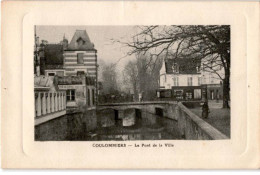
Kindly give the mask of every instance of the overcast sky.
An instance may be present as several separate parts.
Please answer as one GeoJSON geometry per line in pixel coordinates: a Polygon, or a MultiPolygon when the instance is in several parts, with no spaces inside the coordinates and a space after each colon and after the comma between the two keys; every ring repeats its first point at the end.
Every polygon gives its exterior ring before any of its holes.
{"type": "MultiPolygon", "coordinates": [[[[59,43],[63,39],[64,33],[69,42],[70,42],[74,34],[77,29],[82,30],[86,30],[90,38],[91,42],[93,42],[98,52],[98,60],[103,60],[107,63],[115,63],[121,58],[125,56],[129,48],[123,47],[119,44],[112,44],[110,40],[111,38],[116,39],[122,39],[125,41],[129,41],[131,36],[135,34],[136,30],[135,26],[36,26],[36,33],[38,37],[39,35],[40,40],[46,40],[50,43],[59,43]]],[[[120,60],[117,65],[120,71],[123,67],[130,59],[134,59],[134,56],[128,56],[120,60]]]]}

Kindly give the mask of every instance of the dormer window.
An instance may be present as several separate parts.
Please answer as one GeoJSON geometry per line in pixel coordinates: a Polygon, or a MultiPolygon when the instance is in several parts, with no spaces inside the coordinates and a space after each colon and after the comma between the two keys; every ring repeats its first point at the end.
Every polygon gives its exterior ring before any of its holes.
{"type": "Polygon", "coordinates": [[[81,46],[85,44],[85,42],[81,37],[77,39],[77,43],[80,47],[81,46]]]}
{"type": "Polygon", "coordinates": [[[197,73],[200,73],[201,71],[201,66],[199,65],[197,66],[196,67],[197,73]]]}
{"type": "Polygon", "coordinates": [[[176,63],[174,63],[172,67],[173,73],[179,73],[179,65],[176,63]]]}

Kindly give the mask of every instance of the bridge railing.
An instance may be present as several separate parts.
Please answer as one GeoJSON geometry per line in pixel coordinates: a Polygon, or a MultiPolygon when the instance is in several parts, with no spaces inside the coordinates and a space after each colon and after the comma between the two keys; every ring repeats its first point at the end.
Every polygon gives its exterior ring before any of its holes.
{"type": "Polygon", "coordinates": [[[135,102],[119,103],[103,104],[98,106],[103,107],[122,107],[120,106],[130,107],[148,105],[146,106],[152,105],[155,109],[157,104],[158,105],[164,105],[166,117],[177,121],[178,125],[178,129],[183,138],[189,140],[212,140],[229,139],[228,137],[209,124],[200,117],[195,114],[185,106],[184,106],[182,102],[170,101],[152,101],[148,102],[135,102]]]}
{"type": "Polygon", "coordinates": [[[181,134],[185,139],[190,140],[214,140],[229,139],[228,137],[212,126],[198,116],[196,115],[180,102],[177,107],[176,113],[178,120],[178,124],[179,130],[181,134]]]}
{"type": "Polygon", "coordinates": [[[36,125],[47,121],[48,120],[61,116],[65,114],[66,114],[66,92],[64,91],[51,92],[35,91],[35,111],[36,125]]]}

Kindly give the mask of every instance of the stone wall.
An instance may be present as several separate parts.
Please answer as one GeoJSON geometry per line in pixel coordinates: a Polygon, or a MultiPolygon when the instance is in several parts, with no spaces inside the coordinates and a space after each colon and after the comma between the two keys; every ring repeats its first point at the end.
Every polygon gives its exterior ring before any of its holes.
{"type": "Polygon", "coordinates": [[[175,115],[177,116],[178,124],[178,129],[183,139],[190,140],[213,140],[228,139],[228,137],[223,134],[205,121],[193,113],[186,107],[181,103],[178,103],[177,108],[176,112],[175,110],[175,115]]]}
{"type": "Polygon", "coordinates": [[[116,122],[115,124],[115,110],[111,109],[109,109],[105,110],[97,111],[98,120],[97,122],[99,127],[108,127],[115,126],[116,122]]]}
{"type": "MultiPolygon", "coordinates": [[[[213,140],[228,139],[228,137],[223,134],[198,116],[193,113],[186,107],[180,101],[179,103],[175,102],[163,101],[155,102],[151,102],[133,103],[127,103],[115,104],[114,108],[115,106],[119,111],[119,108],[127,108],[125,107],[140,109],[142,112],[142,120],[145,120],[146,125],[152,125],[158,122],[158,118],[159,118],[156,114],[155,108],[163,109],[163,117],[170,119],[163,125],[167,127],[166,128],[167,132],[171,133],[183,139],[190,140],[213,140]]],[[[111,108],[113,108],[113,104],[107,105],[111,108]]],[[[198,101],[198,105],[200,104],[198,101]]]]}
{"type": "Polygon", "coordinates": [[[88,136],[88,132],[92,131],[92,130],[96,129],[97,125],[97,121],[96,112],[95,110],[87,110],[89,111],[71,113],[49,121],[44,123],[37,126],[35,126],[35,140],[38,141],[53,141],[72,140],[85,140],[88,136]]]}

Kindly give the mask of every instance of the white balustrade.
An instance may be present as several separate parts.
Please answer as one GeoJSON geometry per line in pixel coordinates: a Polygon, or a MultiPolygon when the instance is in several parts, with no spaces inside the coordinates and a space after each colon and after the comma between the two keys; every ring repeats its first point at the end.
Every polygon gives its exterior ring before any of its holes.
{"type": "Polygon", "coordinates": [[[64,92],[35,92],[35,116],[39,117],[40,116],[52,113],[66,109],[66,93],[64,92]]]}

